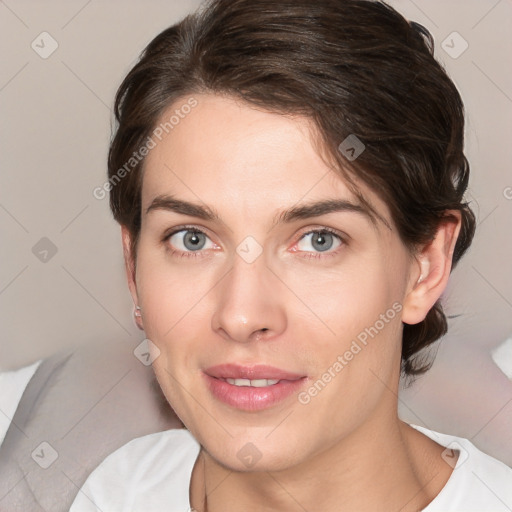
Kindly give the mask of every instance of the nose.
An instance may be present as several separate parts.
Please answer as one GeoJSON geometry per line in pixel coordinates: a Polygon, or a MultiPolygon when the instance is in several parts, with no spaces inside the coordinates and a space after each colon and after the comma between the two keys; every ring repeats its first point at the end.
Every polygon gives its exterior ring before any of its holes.
{"type": "Polygon", "coordinates": [[[269,339],[276,337],[286,329],[287,319],[284,302],[284,294],[281,283],[267,266],[262,256],[252,263],[245,262],[242,258],[235,256],[233,266],[224,278],[214,289],[215,308],[212,318],[212,326],[213,330],[227,340],[239,342],[248,342],[252,340],[269,339]]]}

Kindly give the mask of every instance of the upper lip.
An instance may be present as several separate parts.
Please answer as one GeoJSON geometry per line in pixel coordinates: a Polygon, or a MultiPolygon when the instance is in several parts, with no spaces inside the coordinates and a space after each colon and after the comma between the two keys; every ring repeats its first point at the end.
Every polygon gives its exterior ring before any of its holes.
{"type": "Polygon", "coordinates": [[[270,366],[261,364],[242,366],[244,365],[232,364],[222,364],[207,368],[203,372],[210,376],[221,379],[225,379],[229,378],[236,379],[247,379],[251,380],[262,379],[295,380],[305,377],[305,375],[290,372],[285,370],[270,366]]]}

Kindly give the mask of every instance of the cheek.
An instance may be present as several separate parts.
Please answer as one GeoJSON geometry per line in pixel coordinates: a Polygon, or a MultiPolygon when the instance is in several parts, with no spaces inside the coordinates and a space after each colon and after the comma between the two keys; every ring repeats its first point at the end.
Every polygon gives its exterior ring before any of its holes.
{"type": "Polygon", "coordinates": [[[150,247],[141,249],[138,255],[137,272],[137,285],[140,301],[144,314],[144,324],[147,333],[152,333],[156,341],[163,341],[168,337],[172,337],[173,332],[183,323],[187,323],[201,313],[201,303],[211,287],[214,276],[202,265],[173,263],[164,250],[155,250],[150,247]]]}
{"type": "Polygon", "coordinates": [[[143,321],[146,337],[156,345],[160,352],[153,365],[158,378],[168,399],[179,392],[179,383],[185,383],[193,374],[197,367],[194,363],[195,359],[204,349],[204,344],[211,340],[210,323],[211,313],[208,309],[207,295],[212,286],[211,280],[205,272],[193,272],[184,268],[177,269],[163,256],[142,249],[138,255],[137,276],[137,283],[139,298],[143,313],[143,321]]]}
{"type": "Polygon", "coordinates": [[[320,340],[325,338],[328,345],[334,339],[344,340],[355,336],[367,327],[372,325],[396,302],[401,302],[403,286],[397,278],[405,270],[391,267],[377,255],[361,257],[347,258],[346,264],[336,269],[322,272],[315,268],[305,268],[298,272],[291,270],[283,278],[298,300],[294,300],[295,310],[305,317],[309,317],[309,321],[304,324],[317,333],[320,340]]]}
{"type": "MultiPolygon", "coordinates": [[[[300,339],[302,346],[297,352],[307,354],[315,370],[316,377],[324,381],[329,381],[329,372],[336,375],[336,383],[329,388],[360,389],[342,400],[360,400],[362,390],[376,380],[375,374],[387,379],[400,357],[401,337],[401,305],[405,280],[399,277],[405,274],[404,261],[400,253],[393,260],[384,258],[377,252],[362,257],[347,258],[346,265],[329,272],[320,273],[313,268],[310,272],[290,273],[287,277],[287,282],[301,301],[296,303],[296,311],[302,315],[300,339]]],[[[325,393],[326,400],[330,393],[325,393]]]]}
{"type": "Polygon", "coordinates": [[[177,414],[184,423],[189,424],[200,413],[195,408],[195,402],[190,400],[189,394],[198,395],[196,387],[198,381],[197,356],[204,353],[204,347],[211,339],[208,305],[204,299],[211,287],[205,275],[175,269],[163,259],[147,257],[142,250],[140,257],[137,276],[140,300],[143,311],[143,320],[146,337],[156,345],[159,351],[158,357],[153,361],[153,369],[163,392],[177,414]]]}

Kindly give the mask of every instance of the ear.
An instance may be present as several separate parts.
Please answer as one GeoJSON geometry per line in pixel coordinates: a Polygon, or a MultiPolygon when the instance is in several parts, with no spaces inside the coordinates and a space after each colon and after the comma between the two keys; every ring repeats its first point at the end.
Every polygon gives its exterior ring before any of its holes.
{"type": "Polygon", "coordinates": [[[411,274],[411,280],[408,292],[403,303],[402,322],[409,324],[416,324],[424,320],[427,314],[437,301],[446,288],[452,267],[452,259],[455,246],[461,225],[461,216],[459,211],[455,210],[446,211],[446,216],[441,222],[433,240],[423,247],[419,253],[415,256],[417,267],[411,274]]]}
{"type": "MultiPolygon", "coordinates": [[[[126,275],[129,289],[135,306],[139,305],[136,283],[136,270],[134,254],[132,254],[131,242],[133,237],[126,226],[121,226],[121,234],[125,266],[126,275]]],[[[142,316],[134,316],[137,326],[141,329],[143,329],[142,316]]]]}

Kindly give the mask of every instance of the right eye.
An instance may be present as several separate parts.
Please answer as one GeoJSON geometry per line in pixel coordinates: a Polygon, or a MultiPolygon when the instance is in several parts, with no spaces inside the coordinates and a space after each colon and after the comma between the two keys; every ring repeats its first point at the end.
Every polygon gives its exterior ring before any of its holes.
{"type": "Polygon", "coordinates": [[[188,228],[184,228],[169,234],[166,239],[174,251],[173,252],[189,253],[198,252],[204,249],[209,249],[216,248],[216,246],[205,233],[195,228],[194,229],[188,228]]]}

